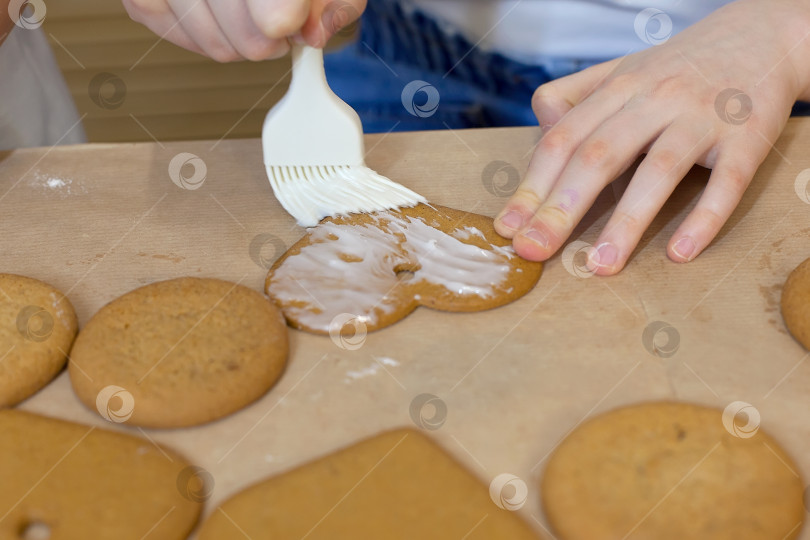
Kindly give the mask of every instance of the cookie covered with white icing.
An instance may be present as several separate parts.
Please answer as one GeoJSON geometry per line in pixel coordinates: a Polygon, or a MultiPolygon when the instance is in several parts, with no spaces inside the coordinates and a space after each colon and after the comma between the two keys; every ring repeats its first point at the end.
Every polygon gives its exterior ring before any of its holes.
{"type": "Polygon", "coordinates": [[[268,274],[265,289],[281,309],[290,325],[306,331],[327,334],[346,313],[365,324],[367,331],[383,328],[402,319],[420,305],[444,311],[469,312],[491,309],[516,300],[531,290],[540,278],[543,264],[522,259],[511,248],[511,241],[497,234],[489,217],[435,205],[420,204],[412,208],[329,218],[322,221],[275,262],[268,274]]]}

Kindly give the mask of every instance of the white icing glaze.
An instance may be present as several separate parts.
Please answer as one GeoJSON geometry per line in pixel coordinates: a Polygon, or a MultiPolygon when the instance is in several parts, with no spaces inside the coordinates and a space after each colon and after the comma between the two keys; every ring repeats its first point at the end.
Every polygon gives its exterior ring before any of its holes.
{"type": "Polygon", "coordinates": [[[468,226],[458,229],[451,234],[454,236],[462,240],[466,240],[474,237],[478,237],[481,239],[486,241],[486,238],[482,231],[476,228],[468,226]]]}
{"type": "Polygon", "coordinates": [[[417,257],[420,269],[414,273],[414,279],[422,279],[428,282],[441,285],[457,295],[472,294],[487,298],[494,295],[493,286],[504,280],[508,274],[510,267],[507,261],[513,254],[511,247],[490,246],[491,250],[465,243],[442,231],[428,225],[422,220],[417,219],[409,221],[395,220],[390,223],[392,229],[405,235],[404,247],[417,257]]]}
{"type": "Polygon", "coordinates": [[[267,167],[276,197],[285,209],[295,218],[299,225],[306,227],[314,227],[323,217],[358,213],[365,213],[402,207],[408,207],[427,202],[422,196],[365,166],[345,167],[267,167]]]}
{"type": "Polygon", "coordinates": [[[490,245],[488,250],[455,238],[457,232],[468,237],[484,235],[478,230],[469,226],[448,234],[427,224],[423,219],[385,214],[375,217],[375,225],[322,223],[310,231],[310,243],[297,254],[289,257],[275,270],[266,292],[283,303],[288,314],[310,328],[328,331],[332,320],[337,314],[354,313],[360,321],[375,323],[379,315],[392,312],[401,300],[388,295],[401,283],[397,271],[407,270],[413,273],[408,282],[414,284],[421,281],[442,286],[457,295],[476,295],[483,298],[493,297],[496,288],[506,280],[510,270],[509,259],[514,256],[513,248],[490,245]]]}
{"type": "Polygon", "coordinates": [[[398,367],[401,364],[396,360],[392,358],[388,357],[373,357],[377,362],[386,366],[398,367]]]}
{"type": "Polygon", "coordinates": [[[346,372],[346,377],[343,382],[349,382],[352,380],[356,380],[364,378],[369,376],[376,375],[381,369],[379,364],[375,363],[367,367],[357,370],[350,370],[346,372]]]}
{"type": "Polygon", "coordinates": [[[385,357],[374,357],[374,362],[367,367],[356,370],[350,370],[346,372],[346,376],[343,381],[347,383],[371,376],[375,375],[387,366],[400,366],[399,362],[391,358],[385,357]]]}

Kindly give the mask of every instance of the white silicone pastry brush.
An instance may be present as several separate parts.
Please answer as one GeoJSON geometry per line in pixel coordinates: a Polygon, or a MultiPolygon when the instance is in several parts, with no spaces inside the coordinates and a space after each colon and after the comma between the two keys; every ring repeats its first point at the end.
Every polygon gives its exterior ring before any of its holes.
{"type": "Polygon", "coordinates": [[[262,141],[265,167],[275,195],[284,208],[304,227],[314,226],[324,217],[333,215],[376,211],[414,205],[425,200],[422,196],[365,167],[362,125],[356,112],[331,91],[327,83],[324,70],[322,50],[306,46],[292,45],[292,81],[286,94],[268,113],[263,124],[262,141]]]}

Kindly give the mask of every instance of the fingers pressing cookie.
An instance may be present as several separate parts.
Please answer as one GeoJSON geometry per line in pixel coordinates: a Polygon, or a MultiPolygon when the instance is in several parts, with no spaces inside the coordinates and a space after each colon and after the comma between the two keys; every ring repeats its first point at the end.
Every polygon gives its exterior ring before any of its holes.
{"type": "MultiPolygon", "coordinates": [[[[521,226],[513,231],[512,237],[515,250],[520,255],[531,260],[546,260],[559,249],[591,206],[603,188],[632,164],[638,152],[638,148],[647,144],[658,135],[660,128],[658,124],[643,121],[649,116],[649,110],[643,106],[619,110],[614,115],[612,106],[601,113],[609,116],[607,120],[592,128],[573,111],[548,133],[551,143],[541,140],[531,164],[522,190],[511,199],[499,221],[503,229],[503,220],[510,211],[522,216],[521,226]],[[560,140],[555,131],[581,129],[591,131],[569,136],[573,150],[558,148],[555,140],[560,140]],[[539,196],[534,201],[527,194],[526,187],[539,196]],[[580,137],[585,138],[580,145],[572,141],[580,137]],[[540,169],[539,163],[551,164],[546,168],[540,169]],[[573,128],[568,125],[578,125],[582,128],[573,128]],[[620,129],[631,125],[634,129],[620,129]],[[569,122],[570,117],[576,124],[569,122]]],[[[607,250],[602,255],[613,265],[617,259],[618,253],[607,250]]],[[[587,113],[586,101],[579,109],[587,113]]]]}

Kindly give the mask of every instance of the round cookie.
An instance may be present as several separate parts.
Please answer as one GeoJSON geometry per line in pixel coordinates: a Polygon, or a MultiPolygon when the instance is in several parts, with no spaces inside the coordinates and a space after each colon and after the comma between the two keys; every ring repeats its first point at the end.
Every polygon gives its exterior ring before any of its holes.
{"type": "Polygon", "coordinates": [[[659,540],[694,538],[731,539],[796,538],[805,514],[802,501],[803,483],[794,471],[799,469],[773,439],[760,430],[740,432],[745,438],[732,435],[723,425],[735,419],[724,418],[724,411],[685,403],[657,402],[636,405],[612,411],[585,422],[566,437],[550,457],[541,484],[543,505],[547,518],[558,536],[567,540],[605,538],[654,539],[659,540]]]}
{"type": "Polygon", "coordinates": [[[511,241],[497,234],[489,217],[435,205],[421,204],[400,210],[332,217],[323,220],[272,265],[264,288],[282,310],[289,324],[296,328],[323,334],[352,334],[360,324],[363,331],[377,330],[399,321],[421,305],[439,310],[455,312],[474,312],[498,307],[522,297],[536,285],[542,271],[542,264],[521,259],[511,248],[511,241]]]}
{"type": "Polygon", "coordinates": [[[175,452],[138,437],[11,409],[0,411],[0,475],[4,487],[0,492],[0,539],[125,539],[176,540],[187,537],[197,521],[202,505],[198,497],[185,489],[189,471],[197,470],[175,452]]]}
{"type": "Polygon", "coordinates": [[[46,283],[27,277],[11,274],[0,274],[0,408],[12,406],[32,395],[54,378],[63,368],[77,331],[77,320],[75,312],[68,299],[57,290],[46,283]]]}
{"type": "Polygon", "coordinates": [[[781,303],[781,310],[786,326],[791,333],[805,348],[810,349],[810,259],[807,259],[791,272],[782,290],[781,303]]]}
{"type": "Polygon", "coordinates": [[[88,323],[78,336],[72,350],[69,371],[74,391],[84,403],[110,421],[159,428],[181,427],[205,423],[237,411],[262,396],[279,378],[285,366],[288,353],[287,329],[281,315],[271,302],[259,293],[243,286],[215,279],[181,278],[151,284],[127,293],[103,307],[88,323]]]}

